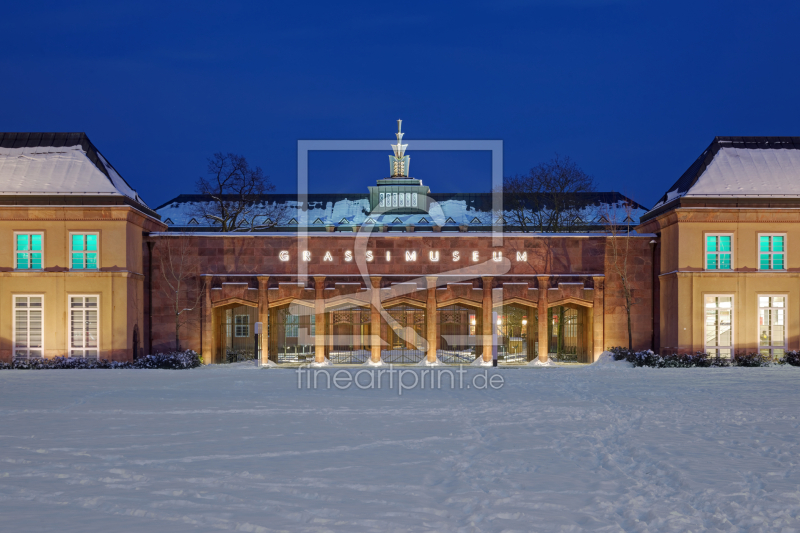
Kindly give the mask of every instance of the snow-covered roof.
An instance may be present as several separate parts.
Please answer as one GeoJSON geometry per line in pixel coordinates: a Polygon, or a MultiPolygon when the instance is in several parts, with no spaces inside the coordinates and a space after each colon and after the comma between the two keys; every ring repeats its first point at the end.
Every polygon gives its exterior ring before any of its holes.
{"type": "Polygon", "coordinates": [[[99,151],[92,144],[84,133],[0,133],[0,195],[83,195],[124,196],[145,207],[145,203],[99,151]]]}
{"type": "Polygon", "coordinates": [[[716,137],[712,143],[664,195],[650,212],[657,210],[682,197],[713,198],[755,198],[800,197],[800,137],[716,137]]]}
{"type": "MultiPolygon", "coordinates": [[[[309,194],[307,205],[300,204],[295,195],[277,194],[265,196],[265,203],[283,205],[287,208],[284,227],[299,226],[302,222],[301,214],[305,209],[307,226],[321,228],[328,226],[347,227],[356,225],[373,224],[399,227],[408,225],[421,226],[486,226],[497,224],[511,225],[513,215],[506,211],[501,215],[492,211],[492,193],[439,193],[431,194],[431,202],[427,213],[394,213],[370,214],[369,194],[309,194]]],[[[617,222],[622,222],[627,216],[625,204],[630,203],[632,207],[630,224],[636,224],[647,209],[616,192],[603,193],[593,193],[587,198],[586,206],[578,213],[582,222],[591,225],[601,225],[609,223],[602,217],[608,213],[617,214],[617,222]]],[[[174,228],[193,226],[210,227],[209,223],[197,214],[197,204],[209,200],[201,195],[180,195],[155,209],[165,223],[174,228]]]]}

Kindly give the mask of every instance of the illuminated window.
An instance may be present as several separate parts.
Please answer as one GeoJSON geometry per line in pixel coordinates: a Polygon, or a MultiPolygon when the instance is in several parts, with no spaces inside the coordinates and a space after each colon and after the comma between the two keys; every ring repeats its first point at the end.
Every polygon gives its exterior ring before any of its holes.
{"type": "Polygon", "coordinates": [[[28,296],[16,295],[14,299],[13,320],[14,358],[23,359],[42,357],[43,353],[43,295],[28,296]]]}
{"type": "Polygon", "coordinates": [[[706,270],[731,270],[733,263],[732,238],[732,234],[719,234],[715,235],[706,235],[706,270]]]}
{"type": "Polygon", "coordinates": [[[712,356],[719,356],[725,358],[730,358],[733,352],[733,326],[732,322],[733,312],[733,296],[727,295],[706,295],[705,300],[705,325],[704,329],[705,347],[705,352],[712,356]]]}
{"type": "Polygon", "coordinates": [[[43,238],[43,233],[15,233],[15,268],[19,270],[39,270],[43,268],[42,250],[43,238]]]}
{"type": "Polygon", "coordinates": [[[783,357],[786,347],[786,296],[765,296],[759,295],[759,350],[761,354],[777,358],[783,357]]]}
{"type": "Polygon", "coordinates": [[[785,250],[786,238],[785,234],[768,235],[762,234],[759,237],[759,270],[783,270],[786,268],[785,259],[785,250]]]}
{"type": "Polygon", "coordinates": [[[76,357],[97,358],[99,346],[98,332],[99,332],[98,316],[99,296],[70,296],[69,323],[69,356],[76,357]]]}
{"type": "Polygon", "coordinates": [[[71,234],[71,269],[98,269],[98,233],[92,233],[90,234],[71,234]]]}

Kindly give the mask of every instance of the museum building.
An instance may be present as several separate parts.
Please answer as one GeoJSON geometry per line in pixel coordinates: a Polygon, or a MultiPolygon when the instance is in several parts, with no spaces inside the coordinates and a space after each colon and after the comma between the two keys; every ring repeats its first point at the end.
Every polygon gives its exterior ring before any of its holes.
{"type": "Polygon", "coordinates": [[[9,250],[0,264],[0,359],[69,356],[125,360],[176,347],[176,322],[180,323],[180,345],[201,352],[205,363],[222,363],[253,356],[255,324],[262,323],[261,356],[278,364],[329,361],[334,364],[439,362],[456,364],[491,359],[494,350],[501,364],[523,364],[536,360],[591,362],[608,347],[628,345],[628,319],[634,348],[687,352],[703,351],[728,357],[741,352],[764,351],[779,357],[787,349],[799,349],[800,256],[791,246],[794,222],[800,220],[800,139],[717,137],[650,211],[617,193],[598,193],[585,198],[568,232],[530,232],[514,223],[514,214],[497,206],[493,194],[439,194],[410,175],[401,133],[390,157],[390,177],[381,177],[362,194],[264,195],[263,204],[281,207],[284,217],[263,231],[224,232],[199,214],[210,198],[184,194],[152,210],[82,133],[0,133],[0,245],[9,250]],[[177,289],[170,281],[177,256],[187,268],[177,289]]]}

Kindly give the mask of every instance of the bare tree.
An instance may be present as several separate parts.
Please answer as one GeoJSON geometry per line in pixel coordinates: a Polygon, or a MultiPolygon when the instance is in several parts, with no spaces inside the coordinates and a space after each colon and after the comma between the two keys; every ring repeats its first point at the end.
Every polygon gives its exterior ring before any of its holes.
{"type": "Polygon", "coordinates": [[[158,253],[160,269],[160,291],[169,304],[170,312],[174,315],[175,325],[175,350],[181,351],[180,338],[181,328],[189,325],[197,319],[191,313],[200,306],[204,296],[206,283],[200,275],[200,261],[196,254],[196,247],[185,234],[177,234],[160,239],[156,246],[158,253]]]}
{"type": "Polygon", "coordinates": [[[557,153],[554,158],[531,169],[528,174],[511,176],[504,179],[504,210],[508,218],[507,223],[518,227],[524,232],[536,231],[543,232],[570,232],[583,229],[587,222],[581,218],[581,212],[590,202],[590,193],[595,192],[594,179],[568,157],[560,157],[557,153]]]}
{"type": "Polygon", "coordinates": [[[612,271],[619,276],[621,285],[625,311],[627,316],[628,350],[632,352],[632,338],[631,315],[634,300],[632,290],[632,284],[629,271],[629,258],[631,253],[630,242],[631,224],[628,222],[632,220],[633,205],[631,201],[626,199],[622,203],[621,208],[617,208],[614,204],[604,203],[603,217],[608,221],[606,225],[610,243],[611,267],[612,271]]]}
{"type": "Polygon", "coordinates": [[[208,201],[195,204],[192,214],[203,218],[212,225],[219,226],[222,232],[265,230],[285,223],[287,210],[285,205],[270,201],[267,194],[275,190],[275,186],[259,167],[251,167],[243,155],[215,153],[208,161],[208,177],[200,177],[196,183],[196,189],[199,194],[209,197],[208,201]]]}

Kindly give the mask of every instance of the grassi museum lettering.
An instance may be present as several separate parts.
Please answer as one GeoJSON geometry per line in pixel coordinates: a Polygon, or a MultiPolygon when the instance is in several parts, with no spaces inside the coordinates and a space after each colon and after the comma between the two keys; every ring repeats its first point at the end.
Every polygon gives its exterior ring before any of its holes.
{"type": "Polygon", "coordinates": [[[208,214],[213,198],[185,193],[152,209],[83,133],[0,133],[0,327],[0,360],[63,356],[125,360],[179,347],[199,351],[205,363],[227,363],[260,355],[265,364],[491,364],[495,353],[500,365],[547,364],[551,361],[590,363],[609,347],[632,345],[633,349],[686,353],[701,351],[726,358],[757,351],[778,358],[800,347],[800,248],[795,233],[800,217],[800,137],[716,137],[688,168],[650,209],[612,191],[575,196],[566,224],[558,232],[536,231],[536,222],[556,209],[545,197],[436,192],[455,178],[442,175],[432,187],[409,175],[410,161],[398,123],[397,144],[391,144],[389,177],[377,176],[363,191],[345,194],[264,195],[249,204],[252,231],[223,232],[208,214]]]}
{"type": "MultiPolygon", "coordinates": [[[[417,261],[417,250],[407,250],[400,254],[407,262],[417,261]]],[[[464,258],[473,262],[481,262],[480,252],[476,250],[465,254],[464,258]]],[[[440,259],[440,252],[432,250],[427,253],[427,259],[431,262],[438,262],[440,259]]],[[[453,262],[458,262],[462,260],[461,251],[455,250],[449,253],[449,259],[453,262]]],[[[491,260],[497,262],[501,262],[503,258],[503,251],[491,251],[491,260]]],[[[303,261],[308,262],[312,262],[312,251],[304,250],[300,253],[303,261]]],[[[282,261],[291,261],[291,255],[289,251],[279,251],[278,258],[282,261]]],[[[345,262],[350,262],[354,260],[353,251],[347,249],[342,257],[345,262]]],[[[516,252],[516,262],[527,262],[527,252],[516,252]]],[[[372,262],[375,258],[375,252],[369,250],[364,253],[365,261],[372,262]]],[[[326,251],[322,257],[323,262],[328,261],[333,263],[334,257],[330,251],[326,251]]],[[[393,261],[392,251],[386,251],[382,258],[387,262],[393,261]]]]}

